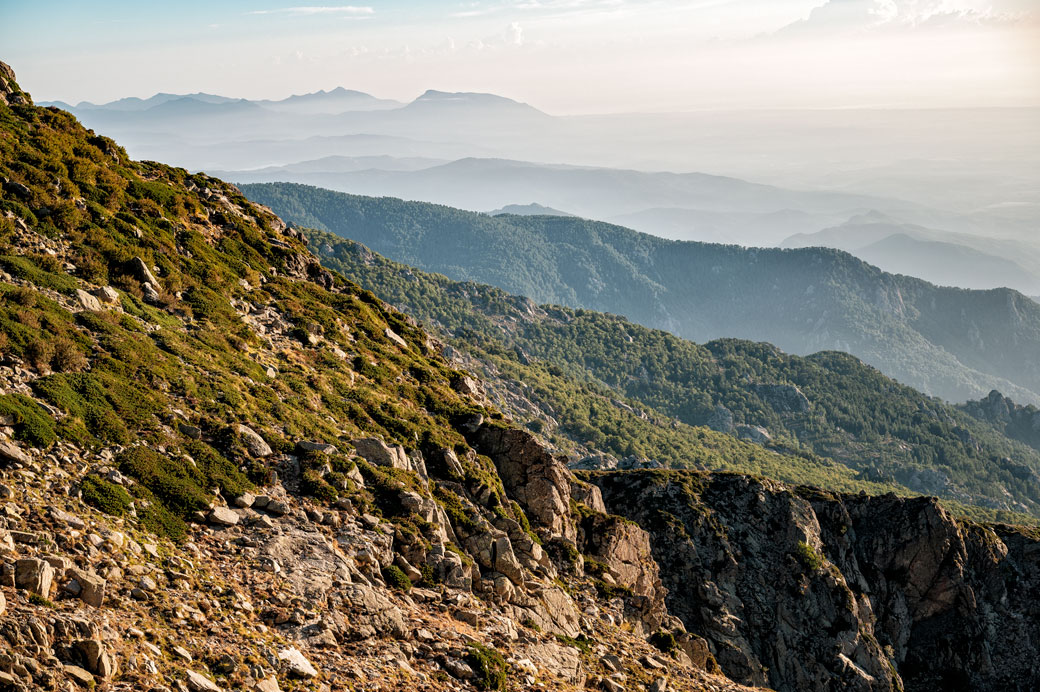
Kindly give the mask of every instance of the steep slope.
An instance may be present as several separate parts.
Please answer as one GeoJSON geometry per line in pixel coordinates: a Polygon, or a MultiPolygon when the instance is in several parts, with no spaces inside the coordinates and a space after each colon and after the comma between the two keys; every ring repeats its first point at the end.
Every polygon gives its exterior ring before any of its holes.
{"type": "Polygon", "coordinates": [[[739,476],[646,471],[588,475],[601,488],[607,506],[648,528],[672,609],[689,628],[705,636],[723,671],[735,679],[786,691],[835,690],[923,692],[933,690],[976,691],[1031,690],[1040,685],[1040,671],[1031,655],[1040,632],[1040,622],[1034,606],[1040,546],[1035,533],[1004,526],[987,527],[956,521],[931,499],[835,495],[739,476]]]}
{"type": "Polygon", "coordinates": [[[670,241],[583,219],[551,217],[489,217],[435,205],[354,196],[298,185],[244,185],[246,195],[277,210],[285,219],[359,241],[389,258],[457,279],[485,282],[544,303],[554,303],[620,314],[647,326],[661,328],[697,342],[726,337],[768,341],[789,352],[804,354],[824,350],[843,350],[922,391],[955,401],[978,397],[996,387],[1023,401],[1040,402],[1040,305],[1011,290],[971,291],[937,287],[920,280],[885,273],[845,253],[826,249],[776,250],[670,241]]]}
{"type": "Polygon", "coordinates": [[[186,689],[327,690],[363,686],[367,689],[580,689],[585,685],[738,689],[715,675],[705,645],[668,614],[646,532],[603,511],[598,492],[578,480],[529,433],[518,429],[465,385],[470,379],[444,362],[439,344],[378,298],[319,265],[298,233],[221,181],[151,162],[134,162],[112,141],[84,129],[66,112],[35,107],[0,63],[0,499],[0,687],[8,689],[186,689]],[[650,635],[683,641],[687,648],[667,654],[647,640],[650,635]]]}
{"type": "Polygon", "coordinates": [[[989,509],[1037,512],[1040,490],[1033,475],[1040,470],[1040,455],[992,426],[893,381],[848,355],[830,352],[804,358],[785,354],[771,345],[727,339],[700,345],[602,313],[536,305],[492,287],[456,282],[390,262],[359,245],[319,231],[306,231],[310,244],[326,266],[340,272],[438,330],[458,351],[474,353],[494,367],[482,366],[485,379],[503,373],[518,379],[547,415],[530,417],[522,409],[513,415],[534,425],[563,449],[566,439],[624,458],[649,457],[669,466],[735,470],[760,474],[786,481],[849,491],[924,493],[989,509]],[[754,441],[779,454],[772,457],[715,441],[712,431],[698,425],[754,441]],[[581,381],[585,396],[562,384],[563,375],[581,381]],[[642,425],[631,418],[634,411],[647,419],[642,425]]]}

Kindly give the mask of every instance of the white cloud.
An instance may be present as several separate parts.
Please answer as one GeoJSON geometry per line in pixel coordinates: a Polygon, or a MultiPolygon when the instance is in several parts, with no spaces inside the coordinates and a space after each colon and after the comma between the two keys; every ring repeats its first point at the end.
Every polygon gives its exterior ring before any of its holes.
{"type": "Polygon", "coordinates": [[[857,32],[887,29],[909,29],[956,25],[984,25],[1021,23],[1035,18],[1034,0],[828,0],[823,4],[813,9],[806,18],[792,23],[779,30],[778,34],[828,33],[857,32]]]}
{"type": "Polygon", "coordinates": [[[516,22],[512,22],[508,30],[508,36],[509,42],[516,46],[523,46],[524,42],[523,31],[522,27],[516,22]]]}
{"type": "Polygon", "coordinates": [[[360,17],[374,14],[374,8],[367,6],[351,6],[301,6],[281,8],[280,9],[251,11],[247,14],[259,15],[276,14],[285,14],[307,16],[313,15],[336,14],[360,17]]]}

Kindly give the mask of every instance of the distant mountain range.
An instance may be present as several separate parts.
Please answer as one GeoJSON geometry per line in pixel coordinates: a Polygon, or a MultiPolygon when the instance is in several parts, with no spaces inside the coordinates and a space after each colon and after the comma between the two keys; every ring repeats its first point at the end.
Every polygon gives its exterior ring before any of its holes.
{"type": "Polygon", "coordinates": [[[507,205],[499,209],[488,212],[490,216],[507,215],[534,216],[542,215],[570,217],[575,215],[536,203],[530,203],[528,204],[513,204],[507,205]]]}
{"type": "Polygon", "coordinates": [[[436,205],[349,195],[296,184],[243,185],[243,193],[294,223],[333,232],[362,243],[392,259],[453,278],[488,283],[538,301],[615,313],[701,343],[725,336],[770,342],[796,355],[834,349],[849,352],[900,381],[955,402],[982,397],[995,388],[1026,404],[1040,402],[1040,305],[1020,293],[1006,289],[976,291],[938,287],[918,279],[886,273],[844,252],[825,248],[763,249],[666,240],[617,226],[575,218],[543,216],[489,216],[436,205]]]}
{"type": "Polygon", "coordinates": [[[940,285],[985,289],[1007,286],[1030,295],[1040,294],[1040,250],[1025,242],[945,232],[900,222],[873,211],[814,233],[793,235],[783,241],[780,246],[789,248],[820,246],[842,249],[887,271],[915,276],[940,285]]]}
{"type": "Polygon", "coordinates": [[[691,222],[688,234],[697,234],[697,216],[714,225],[713,231],[721,235],[736,233],[758,221],[756,241],[777,243],[789,235],[793,224],[771,224],[768,219],[788,215],[797,219],[801,228],[821,228],[875,208],[892,213],[913,214],[919,207],[909,202],[844,193],[791,190],[728,177],[696,173],[677,174],[536,163],[504,159],[468,158],[416,170],[337,171],[308,161],[306,171],[292,166],[274,170],[222,171],[222,176],[241,183],[266,182],[297,182],[341,191],[431,201],[461,208],[483,209],[500,208],[519,198],[536,199],[540,205],[595,219],[644,214],[648,208],[682,207],[691,222]]]}
{"type": "Polygon", "coordinates": [[[899,385],[845,353],[820,353],[804,358],[786,354],[769,344],[725,339],[698,345],[660,331],[647,329],[615,315],[550,306],[535,306],[531,301],[476,282],[456,282],[387,260],[364,246],[320,230],[303,231],[324,265],[341,273],[389,303],[406,311],[451,344],[451,351],[482,363],[488,380],[510,373],[541,405],[515,414],[562,446],[569,440],[594,441],[598,450],[619,456],[641,454],[669,466],[701,464],[778,476],[789,482],[811,482],[884,493],[877,483],[975,505],[1024,512],[1040,512],[1039,432],[1033,425],[1040,417],[1035,407],[1019,407],[994,391],[987,399],[956,408],[899,385]],[[708,426],[789,456],[767,470],[736,448],[721,450],[720,458],[706,458],[689,449],[689,437],[705,438],[704,428],[692,432],[687,426],[708,426]],[[564,377],[573,377],[584,394],[566,387],[564,377]],[[591,403],[586,397],[594,391],[600,399],[591,403]]]}
{"type": "Polygon", "coordinates": [[[135,112],[147,111],[171,101],[183,101],[214,104],[224,104],[244,101],[273,110],[312,114],[327,113],[338,113],[357,110],[377,110],[404,106],[402,102],[378,98],[363,92],[338,87],[330,90],[290,96],[284,99],[251,101],[198,92],[184,95],[160,93],[145,99],[134,97],[125,98],[101,104],[83,101],[73,105],[61,101],[41,102],[40,106],[55,106],[72,112],[93,110],[135,112]]]}

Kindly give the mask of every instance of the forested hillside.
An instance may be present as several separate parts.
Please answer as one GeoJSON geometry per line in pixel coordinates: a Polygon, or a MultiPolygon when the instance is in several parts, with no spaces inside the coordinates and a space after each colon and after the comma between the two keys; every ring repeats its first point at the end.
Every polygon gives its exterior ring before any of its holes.
{"type": "Polygon", "coordinates": [[[818,248],[792,250],[764,249],[665,240],[616,226],[581,219],[543,216],[488,216],[431,204],[355,196],[294,184],[243,185],[245,195],[272,208],[288,221],[332,232],[364,244],[394,260],[451,277],[491,284],[533,300],[620,314],[636,322],[697,341],[734,337],[770,342],[791,353],[808,354],[828,349],[849,352],[895,379],[953,402],[979,398],[995,387],[1025,402],[1040,402],[1040,305],[1018,293],[1004,289],[977,291],[938,287],[910,277],[890,275],[841,251],[818,248]]]}
{"type": "Polygon", "coordinates": [[[496,361],[498,369],[532,385],[569,424],[561,431],[613,454],[655,457],[681,467],[683,454],[670,453],[669,446],[690,435],[712,434],[706,427],[754,440],[782,455],[768,465],[749,466],[745,455],[731,458],[728,468],[752,471],[799,482],[849,489],[847,471],[860,482],[871,481],[982,507],[1036,513],[1040,496],[1040,457],[1036,450],[1006,437],[991,425],[892,380],[846,353],[822,352],[808,357],[792,356],[769,344],[727,339],[700,345],[608,314],[550,306],[538,307],[531,301],[485,285],[456,282],[394,263],[357,244],[322,232],[306,231],[312,248],[328,265],[451,337],[459,349],[478,347],[496,361]],[[614,392],[614,410],[642,407],[698,428],[654,439],[626,434],[604,419],[574,417],[575,403],[548,382],[547,371],[614,392]],[[1016,498],[1009,503],[1005,491],[1016,498]]]}

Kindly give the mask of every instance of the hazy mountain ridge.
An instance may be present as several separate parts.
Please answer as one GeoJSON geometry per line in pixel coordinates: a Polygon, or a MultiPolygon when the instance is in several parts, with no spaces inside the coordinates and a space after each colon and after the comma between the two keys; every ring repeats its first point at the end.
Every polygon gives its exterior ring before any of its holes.
{"type": "Polygon", "coordinates": [[[779,245],[790,248],[821,246],[843,249],[887,271],[911,275],[936,284],[982,289],[1008,286],[1032,296],[1040,292],[1040,251],[1022,241],[1003,238],[986,238],[963,233],[950,233],[912,224],[906,224],[875,212],[851,218],[847,222],[812,233],[798,233],[787,238],[779,245]]]}
{"type": "Polygon", "coordinates": [[[794,354],[836,349],[848,351],[903,382],[954,401],[978,397],[997,387],[1024,401],[1037,401],[1040,381],[1036,355],[1040,337],[1040,305],[1011,290],[980,291],[941,288],[913,278],[887,274],[843,252],[824,249],[789,250],[744,248],[664,240],[608,224],[556,217],[489,217],[435,205],[359,197],[296,185],[244,185],[247,195],[272,207],[290,221],[348,236],[395,260],[455,278],[489,283],[536,300],[622,314],[637,322],[701,342],[727,336],[770,342],[794,354]]]}

